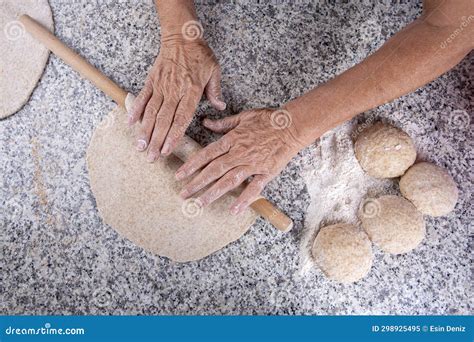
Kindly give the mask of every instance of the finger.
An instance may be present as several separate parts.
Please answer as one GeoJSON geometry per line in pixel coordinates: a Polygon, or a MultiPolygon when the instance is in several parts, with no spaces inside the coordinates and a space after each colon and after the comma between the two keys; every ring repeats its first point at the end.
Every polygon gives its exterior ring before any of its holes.
{"type": "Polygon", "coordinates": [[[213,120],[209,119],[208,118],[204,119],[203,123],[205,127],[217,133],[226,133],[234,128],[239,124],[240,120],[240,114],[235,115],[231,116],[221,119],[217,120],[213,120]]]}
{"type": "Polygon", "coordinates": [[[271,180],[271,177],[267,175],[256,175],[250,182],[230,207],[230,213],[233,215],[237,215],[241,213],[251,204],[255,201],[262,191],[267,183],[271,180]]]}
{"type": "Polygon", "coordinates": [[[129,113],[128,122],[129,125],[133,125],[135,123],[141,118],[145,110],[146,106],[148,102],[152,96],[153,92],[152,80],[148,78],[145,82],[144,86],[137,97],[135,99],[129,113]]]}
{"type": "Polygon", "coordinates": [[[221,70],[218,65],[213,71],[209,80],[205,88],[205,93],[207,98],[213,107],[218,110],[225,110],[227,105],[222,101],[221,82],[221,70]]]}
{"type": "Polygon", "coordinates": [[[228,141],[228,137],[224,136],[219,140],[210,144],[190,157],[176,172],[175,176],[177,180],[182,180],[191,175],[212,161],[228,152],[230,149],[230,144],[228,141]]]}
{"type": "Polygon", "coordinates": [[[187,198],[193,195],[221,177],[236,166],[235,163],[227,153],[226,155],[219,157],[212,162],[207,166],[195,177],[184,187],[180,194],[180,196],[186,199],[187,198]]]}
{"type": "Polygon", "coordinates": [[[228,192],[234,189],[240,185],[250,174],[250,170],[245,167],[238,167],[233,169],[228,172],[207,190],[197,199],[201,201],[203,206],[207,206],[228,192]]]}
{"type": "Polygon", "coordinates": [[[154,94],[148,103],[145,110],[142,120],[139,125],[138,128],[136,147],[138,151],[145,151],[149,144],[152,133],[155,125],[157,114],[159,111],[162,104],[163,98],[161,94],[159,95],[154,94]]]}
{"type": "Polygon", "coordinates": [[[147,160],[150,162],[154,162],[160,155],[160,151],[166,136],[167,135],[173,120],[174,114],[177,107],[177,102],[168,100],[165,97],[156,117],[156,119],[150,143],[148,150],[147,160]]]}
{"type": "Polygon", "coordinates": [[[172,125],[167,135],[161,151],[162,155],[169,155],[174,149],[178,143],[180,139],[184,136],[187,128],[192,120],[194,112],[200,100],[201,94],[197,94],[199,93],[195,91],[184,96],[181,100],[177,108],[172,125]]]}

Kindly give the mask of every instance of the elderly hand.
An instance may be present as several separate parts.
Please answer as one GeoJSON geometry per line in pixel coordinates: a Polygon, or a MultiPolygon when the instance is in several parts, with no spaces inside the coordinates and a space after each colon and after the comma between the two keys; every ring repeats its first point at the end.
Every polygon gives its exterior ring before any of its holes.
{"type": "Polygon", "coordinates": [[[179,36],[163,38],[159,55],[156,60],[141,92],[137,97],[129,114],[129,125],[139,122],[136,145],[137,150],[144,151],[148,148],[147,158],[149,162],[155,161],[161,154],[166,155],[170,154],[183,136],[193,117],[194,112],[204,91],[213,108],[224,110],[226,105],[221,99],[220,79],[221,75],[220,68],[212,51],[202,39],[187,40],[179,36]]]}
{"type": "Polygon", "coordinates": [[[235,215],[245,210],[258,196],[268,182],[280,173],[290,160],[304,146],[298,141],[296,129],[289,112],[283,109],[276,110],[268,109],[257,109],[243,112],[237,115],[214,121],[206,119],[203,124],[214,132],[227,133],[219,140],[212,143],[194,155],[176,171],[176,179],[183,180],[203,168],[184,188],[181,193],[182,197],[187,198],[214,182],[209,188],[200,195],[198,199],[204,206],[211,203],[229,191],[236,188],[249,177],[254,176],[231,207],[230,212],[235,215]]]}

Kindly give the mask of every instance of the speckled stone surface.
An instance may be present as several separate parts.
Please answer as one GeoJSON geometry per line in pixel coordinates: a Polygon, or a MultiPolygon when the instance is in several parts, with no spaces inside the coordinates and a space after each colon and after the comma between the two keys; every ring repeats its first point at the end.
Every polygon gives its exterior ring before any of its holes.
{"type": "MultiPolygon", "coordinates": [[[[449,170],[460,188],[460,198],[454,212],[443,218],[427,218],[427,237],[419,248],[406,255],[390,256],[375,249],[374,265],[369,275],[354,285],[340,285],[327,280],[317,269],[303,276],[299,274],[299,244],[309,197],[300,174],[302,162],[311,149],[303,150],[264,192],[295,220],[295,229],[287,235],[279,233],[261,219],[237,242],[203,260],[186,264],[177,264],[146,252],[119,236],[99,218],[87,176],[85,154],[94,127],[114,106],[112,101],[55,57],[51,57],[41,80],[30,101],[21,111],[0,123],[0,244],[0,314],[472,314],[471,269],[472,247],[469,243],[473,220],[472,193],[473,130],[472,125],[472,54],[454,69],[414,93],[358,117],[360,123],[375,116],[387,118],[413,136],[421,159],[433,161],[449,170]]],[[[206,1],[196,5],[206,31],[205,36],[222,64],[224,97],[230,105],[224,115],[253,107],[276,106],[306,91],[357,63],[420,13],[420,5],[417,1],[391,6],[385,1],[375,5],[341,5],[315,4],[309,1],[274,1],[274,5],[251,4],[253,0],[222,4],[206,1]]],[[[137,94],[159,49],[159,24],[151,1],[105,1],[51,0],[57,35],[126,89],[137,94]]],[[[198,123],[206,115],[220,115],[203,102],[189,133],[203,144],[213,139],[198,123]]]]}

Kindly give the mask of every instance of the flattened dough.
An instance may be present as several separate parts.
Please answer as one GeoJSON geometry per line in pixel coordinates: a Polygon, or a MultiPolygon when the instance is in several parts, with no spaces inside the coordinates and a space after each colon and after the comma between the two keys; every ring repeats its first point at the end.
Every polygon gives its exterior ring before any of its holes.
{"type": "Polygon", "coordinates": [[[94,133],[87,152],[87,163],[92,191],[95,196],[99,213],[103,220],[132,242],[158,255],[167,257],[178,262],[186,262],[203,258],[241,237],[249,228],[258,216],[250,209],[238,217],[230,215],[228,209],[234,198],[226,195],[209,207],[203,209],[189,201],[183,201],[178,195],[183,185],[175,180],[174,173],[182,163],[178,158],[172,156],[151,164],[146,161],[146,154],[135,151],[131,129],[127,128],[125,111],[118,106],[99,124],[94,133]]]}
{"type": "Polygon", "coordinates": [[[49,51],[26,32],[22,24],[18,21],[18,17],[23,14],[27,14],[39,22],[53,32],[53,20],[51,10],[47,0],[0,0],[0,49],[1,53],[0,64],[0,118],[4,118],[18,111],[28,100],[42,74],[49,55],[49,51]]]}

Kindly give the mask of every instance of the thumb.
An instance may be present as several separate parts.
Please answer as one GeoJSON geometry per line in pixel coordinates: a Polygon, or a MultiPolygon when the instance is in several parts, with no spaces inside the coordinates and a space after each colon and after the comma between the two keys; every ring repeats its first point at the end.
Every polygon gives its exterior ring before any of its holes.
{"type": "Polygon", "coordinates": [[[205,88],[205,93],[207,98],[213,107],[218,110],[225,110],[226,107],[226,103],[222,101],[221,82],[221,71],[218,65],[213,71],[209,80],[205,88]]]}
{"type": "Polygon", "coordinates": [[[231,116],[221,119],[217,120],[213,120],[206,118],[203,123],[205,127],[217,133],[227,133],[238,125],[240,121],[240,114],[235,115],[231,116]]]}

